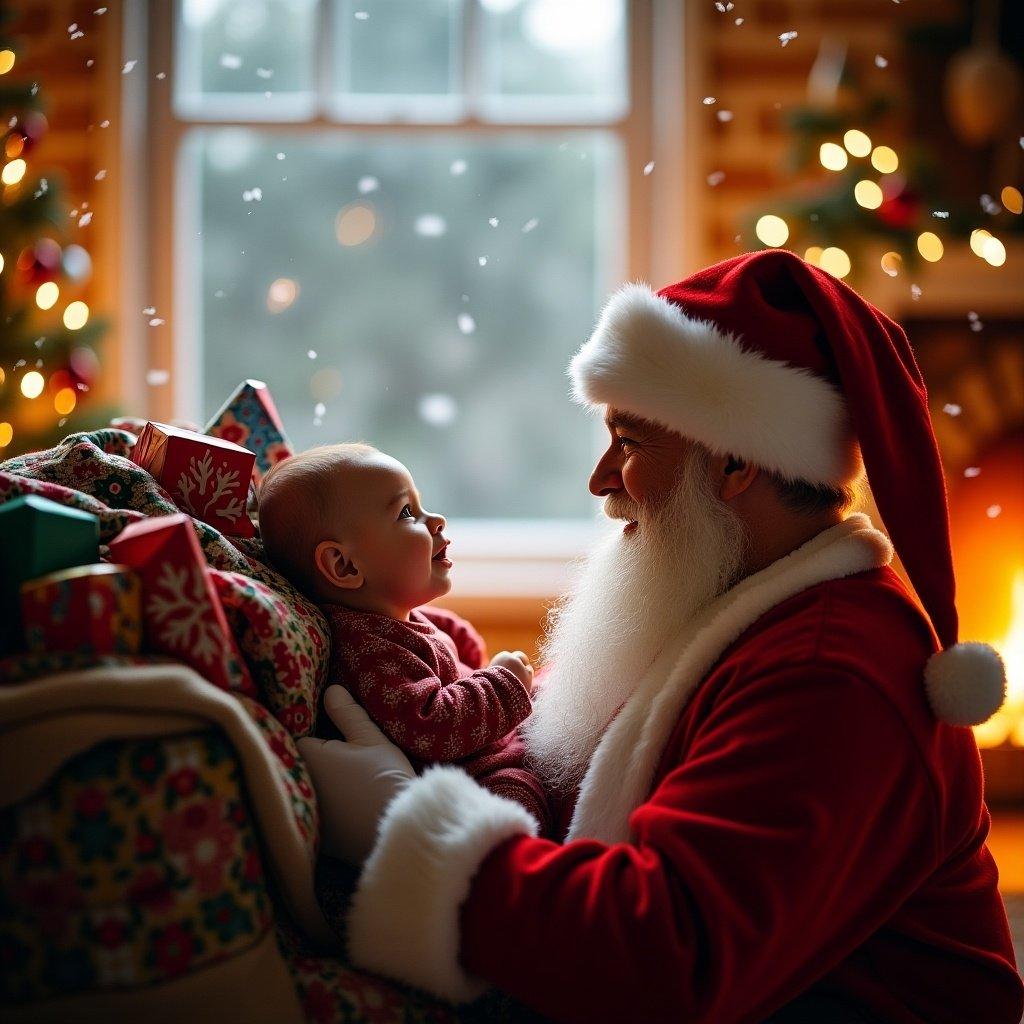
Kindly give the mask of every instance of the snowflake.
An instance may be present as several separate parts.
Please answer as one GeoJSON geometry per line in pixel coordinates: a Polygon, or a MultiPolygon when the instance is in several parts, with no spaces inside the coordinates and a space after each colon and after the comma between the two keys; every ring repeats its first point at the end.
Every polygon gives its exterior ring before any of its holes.
{"type": "Polygon", "coordinates": [[[216,503],[237,488],[239,483],[237,470],[229,470],[227,462],[222,462],[214,474],[211,452],[208,448],[200,461],[194,456],[190,458],[188,472],[182,472],[179,477],[177,487],[182,504],[189,513],[205,520],[212,507],[215,515],[234,523],[243,512],[243,501],[236,495],[219,508],[216,503]],[[207,498],[208,488],[211,494],[207,498]]]}
{"type": "Polygon", "coordinates": [[[159,641],[172,650],[190,653],[205,665],[212,665],[222,649],[223,635],[213,616],[207,593],[205,572],[201,565],[177,567],[170,562],[164,562],[147,601],[147,612],[153,623],[159,641]]]}

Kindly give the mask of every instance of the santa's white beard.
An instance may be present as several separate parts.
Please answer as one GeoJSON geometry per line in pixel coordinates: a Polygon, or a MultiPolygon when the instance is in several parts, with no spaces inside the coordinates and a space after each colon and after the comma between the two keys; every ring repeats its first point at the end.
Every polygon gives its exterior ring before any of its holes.
{"type": "Polygon", "coordinates": [[[606,499],[605,514],[612,518],[637,521],[637,528],[627,535],[620,531],[602,540],[582,564],[570,594],[551,615],[548,636],[542,646],[542,661],[551,667],[542,684],[531,715],[522,728],[532,767],[552,790],[570,793],[582,780],[594,750],[615,713],[630,696],[667,641],[678,637],[691,619],[741,578],[747,535],[739,518],[714,494],[708,474],[708,451],[695,446],[685,461],[677,485],[661,510],[647,510],[619,493],[606,499]]]}

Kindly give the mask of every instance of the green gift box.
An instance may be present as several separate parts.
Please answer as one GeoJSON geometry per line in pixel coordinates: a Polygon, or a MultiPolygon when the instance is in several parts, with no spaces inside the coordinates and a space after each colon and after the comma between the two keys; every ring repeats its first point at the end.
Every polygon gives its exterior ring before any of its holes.
{"type": "Polygon", "coordinates": [[[21,639],[20,587],[22,583],[59,570],[99,561],[99,520],[93,513],[62,505],[38,495],[25,495],[0,505],[0,651],[10,651],[21,639]]]}

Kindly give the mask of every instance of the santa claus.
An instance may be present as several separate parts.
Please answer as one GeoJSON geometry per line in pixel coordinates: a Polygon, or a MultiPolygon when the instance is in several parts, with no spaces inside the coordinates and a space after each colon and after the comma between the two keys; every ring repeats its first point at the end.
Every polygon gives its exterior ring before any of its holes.
{"type": "Polygon", "coordinates": [[[604,416],[610,441],[590,480],[608,516],[625,524],[589,558],[544,647],[548,669],[524,733],[533,764],[562,809],[561,842],[539,837],[526,810],[485,790],[455,767],[435,768],[418,777],[340,688],[330,690],[326,707],[349,740],[301,743],[322,803],[325,849],[364,863],[348,924],[354,963],[457,1001],[472,1000],[491,984],[556,1021],[859,1021],[1018,1024],[1023,997],[991,855],[978,752],[970,728],[998,708],[1006,686],[999,657],[985,645],[958,643],[944,482],[921,377],[903,330],[845,285],[788,252],[773,249],[720,263],[657,293],[633,284],[615,294],[569,369],[577,399],[604,416]],[[865,475],[888,536],[850,508],[865,475]],[[916,596],[889,566],[896,548],[916,596]]]}

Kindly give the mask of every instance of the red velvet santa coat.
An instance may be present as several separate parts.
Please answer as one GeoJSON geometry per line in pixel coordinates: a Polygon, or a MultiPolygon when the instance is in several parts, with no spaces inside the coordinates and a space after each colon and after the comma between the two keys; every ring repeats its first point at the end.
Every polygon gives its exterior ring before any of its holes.
{"type": "Polygon", "coordinates": [[[591,762],[564,846],[533,837],[527,817],[451,769],[439,769],[410,785],[387,809],[376,849],[364,869],[351,917],[351,950],[357,962],[455,999],[473,998],[485,978],[556,1021],[756,1022],[808,991],[834,995],[883,1022],[1017,1024],[1023,1002],[993,861],[984,844],[988,826],[978,753],[970,730],[938,724],[928,708],[921,683],[923,665],[936,646],[930,628],[890,569],[888,543],[857,515],[739,585],[710,609],[688,636],[656,662],[604,736],[591,762]]]}

